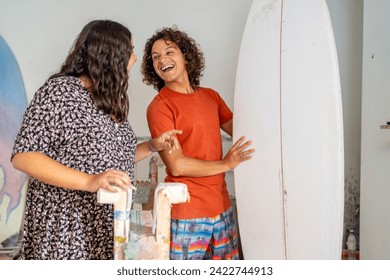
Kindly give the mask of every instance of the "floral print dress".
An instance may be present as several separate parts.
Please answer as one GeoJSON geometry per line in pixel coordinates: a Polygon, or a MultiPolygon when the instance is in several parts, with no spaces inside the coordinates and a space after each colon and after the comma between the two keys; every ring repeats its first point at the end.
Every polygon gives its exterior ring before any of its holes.
{"type": "MultiPolygon", "coordinates": [[[[129,123],[116,123],[106,114],[95,107],[88,92],[77,77],[63,76],[48,81],[37,91],[25,113],[23,121],[15,142],[13,154],[21,152],[40,152],[69,167],[91,174],[97,174],[109,169],[117,169],[127,172],[134,184],[134,163],[137,140],[129,123]]],[[[19,259],[113,259],[113,205],[98,204],[96,193],[65,189],[49,185],[30,176],[28,182],[24,220],[22,246],[19,259]]]]}

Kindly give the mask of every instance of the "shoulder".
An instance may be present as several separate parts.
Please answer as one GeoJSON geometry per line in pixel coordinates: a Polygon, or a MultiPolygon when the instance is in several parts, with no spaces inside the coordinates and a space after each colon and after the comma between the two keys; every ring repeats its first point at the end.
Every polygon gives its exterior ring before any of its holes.
{"type": "Polygon", "coordinates": [[[198,90],[208,95],[213,96],[220,96],[218,92],[215,90],[211,88],[207,87],[197,87],[197,91],[198,90]]]}
{"type": "Polygon", "coordinates": [[[162,104],[166,104],[170,99],[169,95],[169,91],[165,88],[162,89],[162,90],[158,92],[156,96],[153,98],[148,107],[152,107],[161,106],[162,104]]]}
{"type": "Polygon", "coordinates": [[[214,100],[219,102],[220,100],[221,102],[222,98],[219,93],[215,90],[211,88],[205,87],[198,87],[197,90],[205,95],[206,95],[214,100]]]}
{"type": "Polygon", "coordinates": [[[157,96],[153,98],[153,99],[149,104],[147,108],[147,114],[148,116],[152,115],[156,115],[158,112],[165,111],[169,107],[167,104],[166,99],[162,98],[161,97],[157,95],[157,96]]]}
{"type": "Polygon", "coordinates": [[[77,78],[70,76],[62,76],[51,79],[47,80],[43,85],[36,93],[36,99],[47,100],[57,101],[64,100],[69,100],[76,99],[80,98],[80,92],[82,88],[80,83],[77,78]]]}
{"type": "Polygon", "coordinates": [[[58,77],[48,80],[46,83],[47,87],[51,89],[53,89],[53,94],[69,93],[70,94],[75,93],[80,91],[82,87],[80,82],[77,77],[69,76],[60,76],[62,77],[58,77]]]}

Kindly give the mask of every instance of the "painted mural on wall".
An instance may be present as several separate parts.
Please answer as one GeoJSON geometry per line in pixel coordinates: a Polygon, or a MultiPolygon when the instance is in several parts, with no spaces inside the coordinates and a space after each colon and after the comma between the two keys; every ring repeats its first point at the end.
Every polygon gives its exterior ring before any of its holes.
{"type": "Polygon", "coordinates": [[[14,141],[21,124],[24,112],[27,106],[27,100],[22,76],[16,58],[1,35],[0,38],[0,249],[11,247],[15,247],[18,239],[19,231],[23,215],[24,201],[24,195],[27,177],[22,173],[13,168],[10,158],[14,141]]]}

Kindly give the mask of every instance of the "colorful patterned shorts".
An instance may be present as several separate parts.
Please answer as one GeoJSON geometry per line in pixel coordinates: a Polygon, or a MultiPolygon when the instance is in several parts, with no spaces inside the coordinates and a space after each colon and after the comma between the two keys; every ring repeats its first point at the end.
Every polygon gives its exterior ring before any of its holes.
{"type": "Polygon", "coordinates": [[[175,219],[171,219],[171,237],[170,260],[226,260],[228,259],[238,260],[239,258],[236,224],[231,207],[228,210],[214,217],[181,220],[175,219]]]}

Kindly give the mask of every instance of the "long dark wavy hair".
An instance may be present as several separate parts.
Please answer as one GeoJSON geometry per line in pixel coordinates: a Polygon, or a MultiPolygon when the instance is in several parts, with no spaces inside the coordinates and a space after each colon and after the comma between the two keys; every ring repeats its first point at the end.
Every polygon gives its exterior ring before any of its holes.
{"type": "Polygon", "coordinates": [[[132,42],[132,33],[124,26],[116,22],[108,20],[95,20],[88,23],[82,30],[76,39],[73,46],[58,73],[52,75],[49,79],[65,75],[80,77],[82,74],[88,76],[92,81],[92,85],[89,89],[93,102],[97,108],[112,116],[116,121],[123,122],[127,120],[129,108],[129,99],[127,94],[128,84],[128,73],[127,66],[133,49],[132,42]]]}
{"type": "Polygon", "coordinates": [[[153,45],[157,40],[161,39],[175,43],[183,54],[184,58],[187,63],[186,68],[189,76],[189,80],[192,87],[199,86],[205,67],[205,60],[204,55],[199,46],[194,39],[190,37],[184,32],[175,28],[163,28],[156,31],[154,35],[147,40],[144,50],[143,59],[141,69],[143,76],[143,82],[148,85],[152,85],[155,89],[159,91],[164,87],[165,83],[156,73],[153,66],[152,53],[152,49],[153,45]]]}

